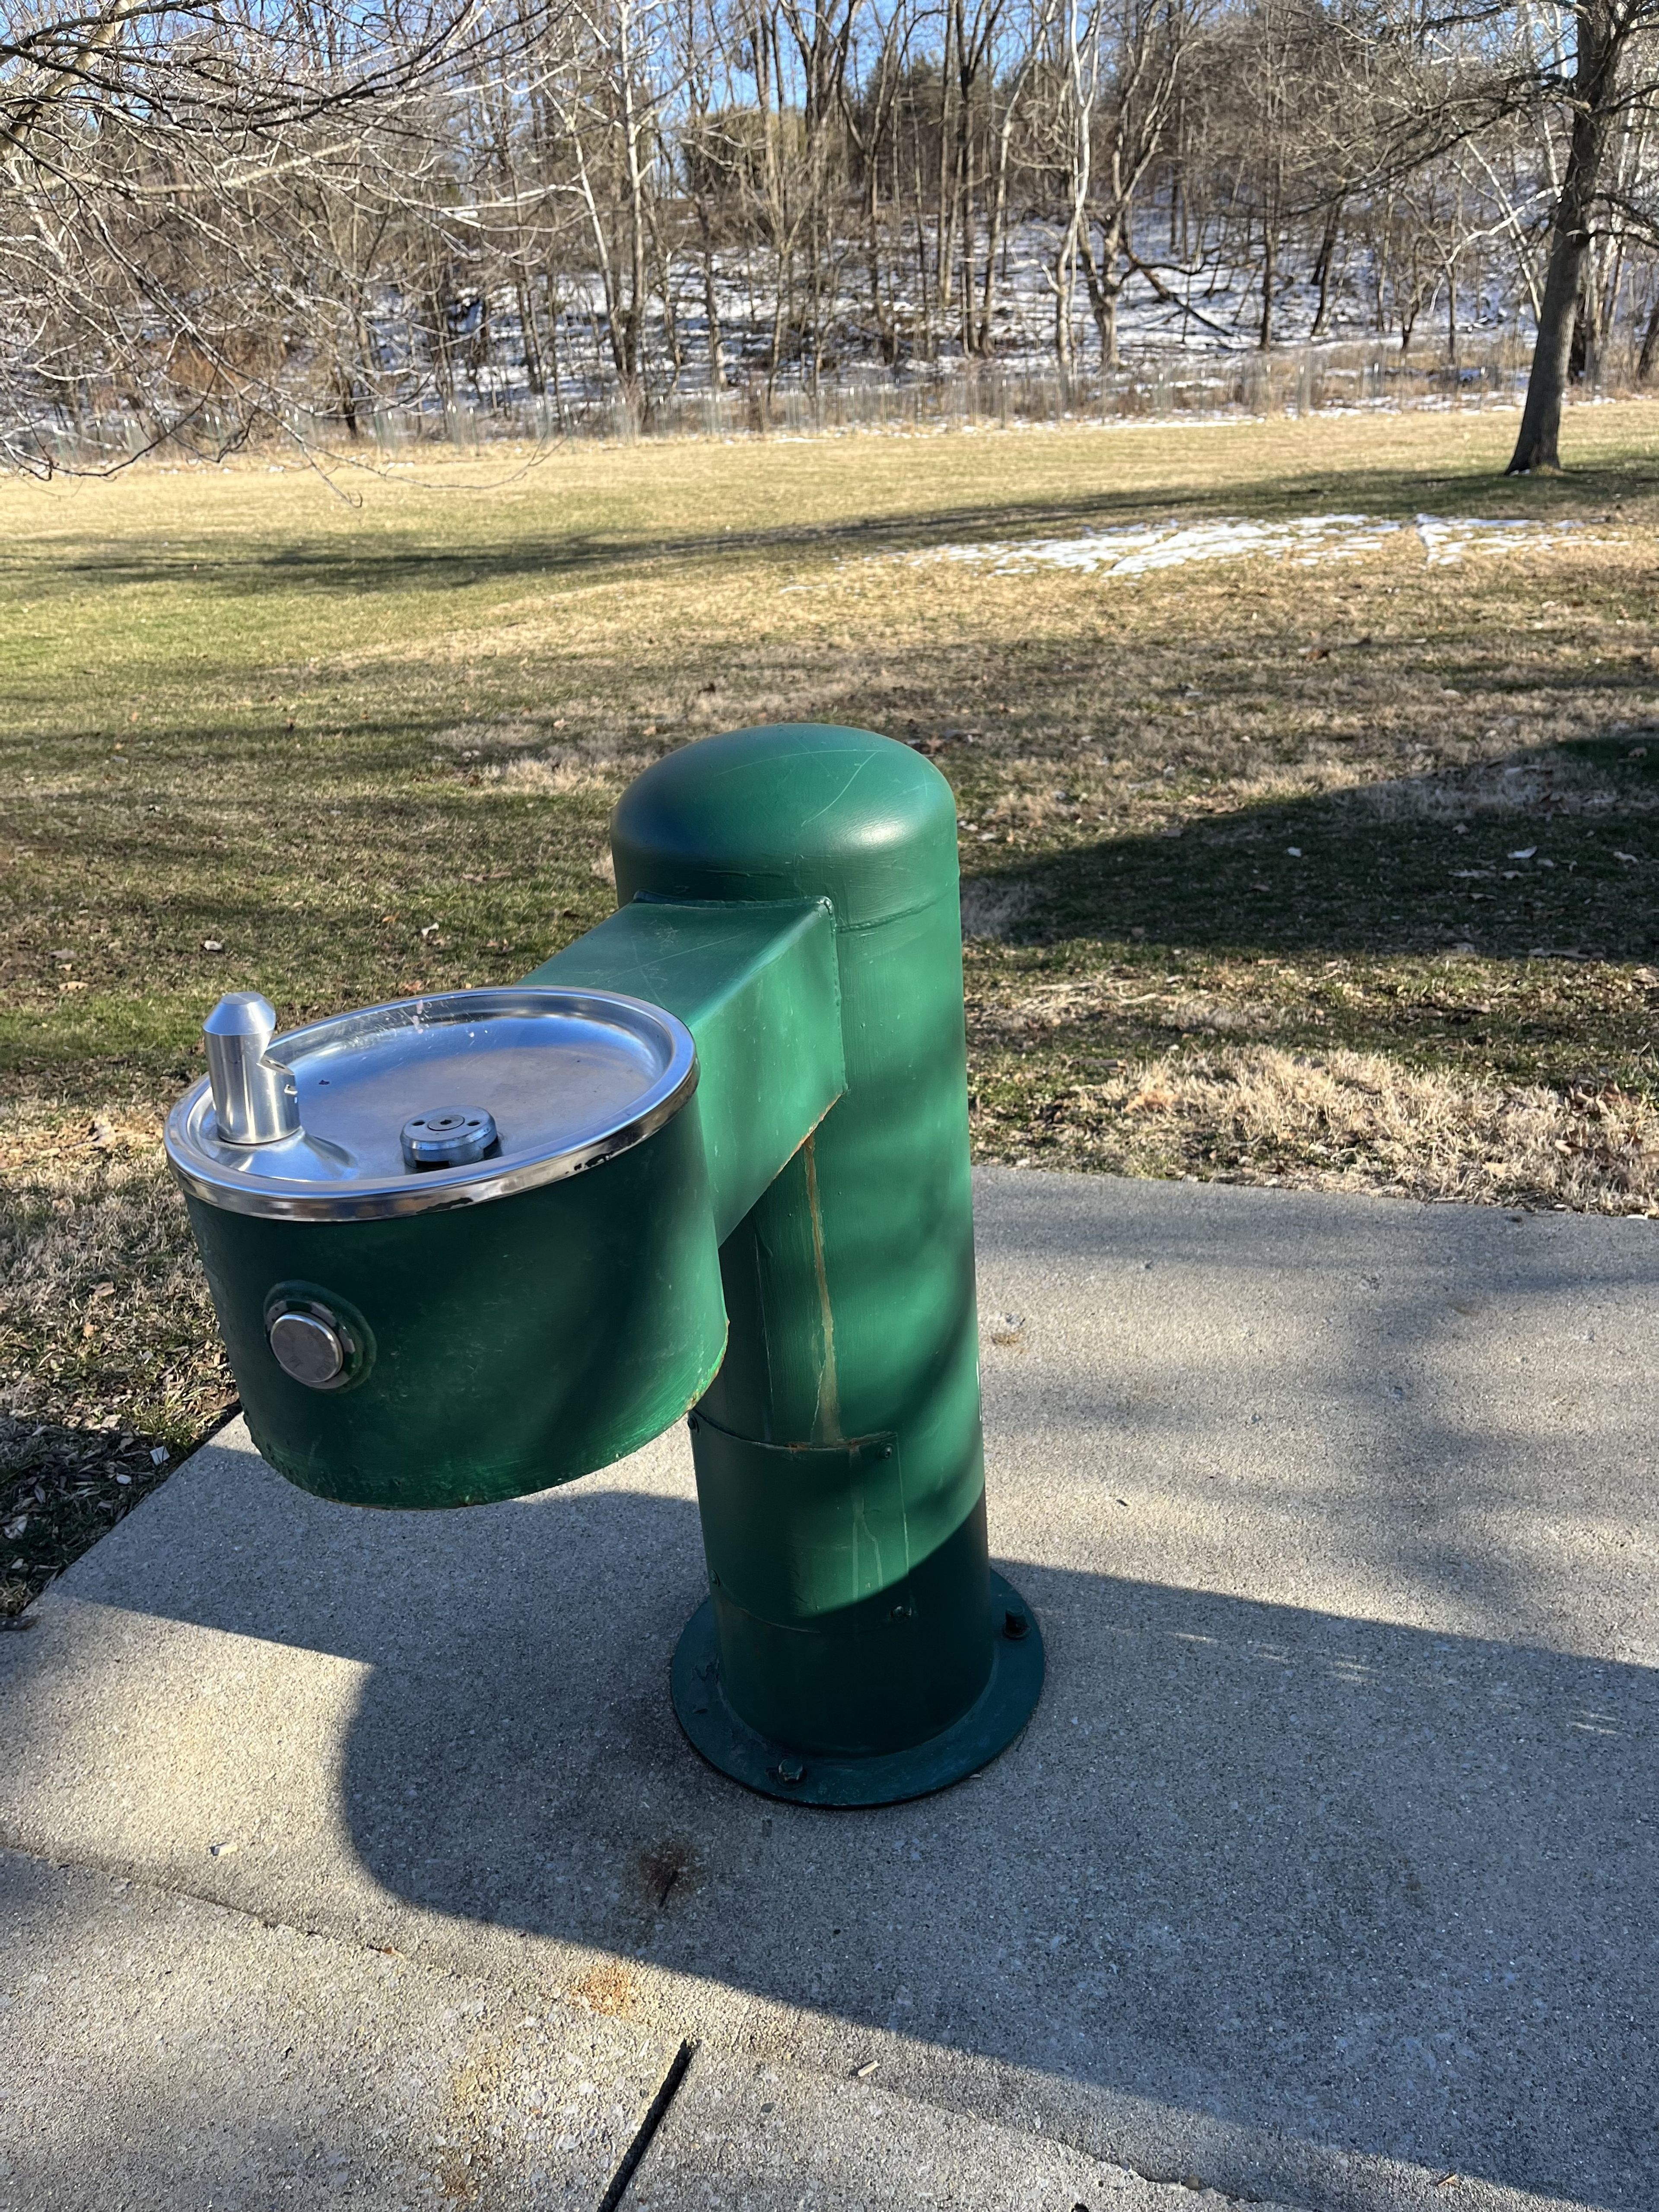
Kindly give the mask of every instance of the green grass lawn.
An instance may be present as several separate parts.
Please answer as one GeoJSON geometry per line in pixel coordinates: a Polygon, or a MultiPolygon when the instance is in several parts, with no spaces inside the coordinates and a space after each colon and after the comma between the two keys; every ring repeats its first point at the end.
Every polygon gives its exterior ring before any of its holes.
{"type": "Polygon", "coordinates": [[[986,1158],[1642,1212],[1659,1204],[1650,1007],[1659,996],[1659,639],[1655,636],[1659,408],[1580,409],[1568,426],[1575,473],[1552,483],[1503,478],[1514,418],[1495,414],[611,448],[452,459],[327,481],[306,469],[142,469],[103,483],[0,483],[0,726],[5,826],[0,1086],[8,1277],[0,1322],[1,1577],[15,1606],[216,1419],[230,1389],[156,1146],[157,1116],[201,1067],[196,1032],[222,989],[257,985],[289,1023],[354,1002],[520,975],[609,909],[604,820],[617,790],[659,752],[708,731],[779,718],[852,720],[924,745],[957,789],[968,893],[969,1014],[978,1144],[986,1158]],[[930,557],[940,547],[1165,520],[1334,514],[1504,517],[1581,526],[1554,543],[1433,565],[1413,530],[1343,563],[1237,559],[1124,579],[930,557]]]}

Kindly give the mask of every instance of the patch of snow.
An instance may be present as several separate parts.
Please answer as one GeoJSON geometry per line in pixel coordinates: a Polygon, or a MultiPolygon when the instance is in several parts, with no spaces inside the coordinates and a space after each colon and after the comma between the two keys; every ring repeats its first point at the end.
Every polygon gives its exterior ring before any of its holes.
{"type": "Polygon", "coordinates": [[[1449,565],[1460,562],[1467,553],[1501,551],[1514,549],[1547,550],[1572,540],[1584,544],[1607,542],[1583,538],[1583,526],[1565,521],[1549,524],[1522,520],[1480,518],[1445,519],[1421,514],[1415,519],[1416,528],[1424,543],[1429,565],[1449,565]]]}
{"type": "Polygon", "coordinates": [[[1304,567],[1363,557],[1409,529],[1415,529],[1430,565],[1449,565],[1472,552],[1551,549],[1569,540],[1589,544],[1578,524],[1419,515],[1413,525],[1360,514],[1329,514],[1267,523],[1233,519],[1199,524],[1147,521],[1085,531],[1073,537],[946,545],[908,556],[913,562],[949,561],[989,568],[995,574],[1017,574],[1042,567],[1123,578],[1218,559],[1274,557],[1304,567]]]}

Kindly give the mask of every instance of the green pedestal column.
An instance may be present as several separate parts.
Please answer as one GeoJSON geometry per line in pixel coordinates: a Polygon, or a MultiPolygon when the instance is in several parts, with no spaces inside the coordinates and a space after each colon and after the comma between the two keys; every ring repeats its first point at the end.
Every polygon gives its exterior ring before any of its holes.
{"type": "Polygon", "coordinates": [[[948,784],[909,749],[862,731],[799,724],[741,732],[685,748],[647,773],[623,797],[611,827],[620,901],[827,902],[833,919],[845,1073],[843,1093],[720,1248],[729,1332],[726,1360],[693,1416],[693,1442],[712,1592],[677,1653],[672,1688],[681,1723],[703,1754],[752,1787],[808,1802],[848,1805],[888,1802],[943,1786],[981,1765],[1018,1732],[1042,1687],[1042,1643],[1029,1609],[989,1569],[985,1533],[955,812],[948,784]]]}

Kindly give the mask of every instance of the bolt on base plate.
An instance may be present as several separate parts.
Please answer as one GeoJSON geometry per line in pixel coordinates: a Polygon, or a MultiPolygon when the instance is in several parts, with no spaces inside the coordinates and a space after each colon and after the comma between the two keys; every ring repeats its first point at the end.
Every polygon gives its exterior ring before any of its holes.
{"type": "Polygon", "coordinates": [[[778,1799],[828,1808],[867,1808],[902,1802],[941,1790],[980,1771],[1017,1737],[1039,1700],[1044,1674],[1043,1643],[1033,1613],[1010,1583],[994,1571],[991,1575],[993,1618],[996,1624],[991,1678],[978,1700],[959,1720],[934,1737],[901,1751],[863,1756],[836,1756],[803,1752],[757,1734],[730,1711],[721,1688],[712,1601],[701,1606],[683,1632],[672,1663],[671,1689],[678,1719],[692,1746],[714,1767],[755,1791],[778,1799]]]}

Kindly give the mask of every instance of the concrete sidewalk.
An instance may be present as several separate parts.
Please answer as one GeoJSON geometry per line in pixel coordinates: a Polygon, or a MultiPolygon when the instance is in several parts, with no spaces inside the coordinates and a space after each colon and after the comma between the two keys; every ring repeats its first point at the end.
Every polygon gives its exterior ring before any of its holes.
{"type": "Polygon", "coordinates": [[[447,1516],[366,1515],[313,1501],[270,1474],[234,1428],[188,1464],[46,1595],[30,1632],[1,1638],[0,2203],[69,2209],[597,2205],[681,2042],[698,2048],[623,2203],[639,2207],[1192,2207],[1194,2184],[1328,2212],[1419,2206],[1659,2205],[1656,1361],[1659,1231],[1654,1224],[993,1171],[979,1181],[993,1549],[1043,1620],[1049,1686],[1027,1735],[982,1777],[939,1797],[879,1813],[830,1815],[757,1800],[702,1766],[680,1738],[665,1694],[669,1651],[702,1590],[689,1459],[678,1436],[603,1475],[533,1500],[447,1516]]]}

